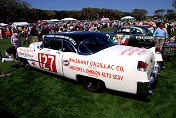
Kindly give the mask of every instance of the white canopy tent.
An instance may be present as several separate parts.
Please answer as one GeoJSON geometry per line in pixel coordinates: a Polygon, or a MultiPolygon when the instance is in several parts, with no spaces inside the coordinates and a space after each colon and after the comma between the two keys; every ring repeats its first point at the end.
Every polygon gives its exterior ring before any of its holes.
{"type": "Polygon", "coordinates": [[[108,18],[102,18],[101,21],[110,21],[110,19],[108,18]]]}
{"type": "Polygon", "coordinates": [[[38,20],[37,24],[38,23],[46,23],[50,21],[51,20],[38,20]]]}
{"type": "Polygon", "coordinates": [[[52,19],[47,22],[59,22],[61,20],[56,19],[52,19]]]}
{"type": "Polygon", "coordinates": [[[9,24],[0,23],[0,27],[1,25],[3,27],[8,25],[9,24]]]}
{"type": "Polygon", "coordinates": [[[12,25],[12,27],[25,26],[30,25],[26,22],[14,22],[12,25]]]}
{"type": "Polygon", "coordinates": [[[131,20],[129,21],[134,20],[135,20],[137,19],[131,16],[124,16],[126,17],[122,17],[121,20],[131,20]]]}
{"type": "Polygon", "coordinates": [[[70,18],[63,18],[65,19],[61,19],[61,21],[76,21],[78,19],[70,18]]]}

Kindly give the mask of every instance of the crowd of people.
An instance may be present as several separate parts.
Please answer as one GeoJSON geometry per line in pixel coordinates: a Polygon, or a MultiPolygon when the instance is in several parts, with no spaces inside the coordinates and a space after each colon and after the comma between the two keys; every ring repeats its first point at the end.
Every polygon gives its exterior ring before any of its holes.
{"type": "MultiPolygon", "coordinates": [[[[165,22],[161,23],[156,21],[155,22],[141,21],[103,21],[105,22],[99,21],[78,21],[76,22],[70,22],[50,23],[31,23],[30,25],[24,26],[18,26],[14,27],[10,26],[0,27],[0,39],[9,38],[11,38],[11,41],[12,47],[8,48],[5,55],[10,58],[4,58],[3,57],[2,62],[8,61],[12,61],[19,62],[16,58],[16,50],[21,44],[25,45],[26,43],[30,44],[32,42],[38,41],[42,41],[42,36],[48,34],[60,32],[71,31],[85,31],[96,32],[100,32],[101,29],[106,28],[115,28],[119,26],[128,25],[139,25],[146,26],[153,32],[154,40],[156,40],[156,46],[158,46],[162,51],[163,47],[163,44],[167,41],[169,36],[171,37],[172,33],[175,29],[176,22],[165,22]],[[25,38],[24,42],[21,42],[20,38],[20,36],[26,37],[25,38]],[[28,37],[32,37],[31,39],[28,37]]],[[[1,56],[0,54],[0,58],[2,58],[1,56]]]]}
{"type": "MultiPolygon", "coordinates": [[[[119,26],[128,25],[138,25],[147,26],[153,33],[157,26],[157,21],[150,22],[146,21],[129,21],[131,22],[123,21],[83,21],[79,21],[75,22],[63,22],[45,23],[32,23],[27,26],[5,26],[4,27],[0,26],[0,39],[11,37],[13,33],[17,33],[21,36],[29,37],[30,35],[33,36],[33,41],[40,41],[42,37],[42,35],[46,35],[47,34],[60,32],[71,31],[84,31],[99,32],[101,29],[106,28],[115,28],[119,26]]],[[[175,29],[176,22],[164,22],[165,27],[167,30],[169,35],[171,35],[171,31],[172,33],[175,29]]]]}

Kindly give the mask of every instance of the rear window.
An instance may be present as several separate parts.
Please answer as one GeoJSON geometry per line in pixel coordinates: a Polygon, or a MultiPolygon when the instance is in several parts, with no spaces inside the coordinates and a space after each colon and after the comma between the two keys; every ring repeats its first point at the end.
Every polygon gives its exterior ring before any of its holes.
{"type": "Polygon", "coordinates": [[[130,32],[130,28],[120,28],[118,29],[117,29],[116,33],[118,33],[129,34],[130,32]]]}
{"type": "Polygon", "coordinates": [[[82,42],[80,44],[78,48],[79,52],[79,53],[84,54],[92,54],[100,51],[111,46],[115,45],[113,41],[107,36],[106,35],[103,35],[99,36],[93,36],[88,38],[82,42]]]}
{"type": "Polygon", "coordinates": [[[61,40],[57,39],[45,39],[43,43],[44,43],[44,48],[52,49],[57,50],[61,50],[62,48],[62,40],[60,39],[61,40]]]}

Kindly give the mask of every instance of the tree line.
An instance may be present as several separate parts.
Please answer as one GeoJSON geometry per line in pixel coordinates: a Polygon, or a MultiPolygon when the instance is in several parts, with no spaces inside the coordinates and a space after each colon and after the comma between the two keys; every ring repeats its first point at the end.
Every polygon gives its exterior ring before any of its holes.
{"type": "MultiPolygon", "coordinates": [[[[67,17],[71,17],[75,18],[79,20],[98,20],[104,17],[106,18],[110,18],[112,20],[118,20],[123,17],[126,16],[130,15],[135,17],[138,20],[143,20],[147,18],[147,10],[143,9],[135,9],[131,12],[124,12],[117,10],[113,9],[109,9],[101,8],[103,9],[95,8],[84,8],[80,11],[68,11],[64,10],[60,11],[52,10],[44,10],[32,8],[30,4],[24,1],[20,0],[0,0],[0,13],[1,15],[0,22],[7,23],[17,22],[21,21],[34,22],[40,20],[59,19],[65,18],[67,17]]],[[[176,14],[174,10],[170,9],[169,10],[159,9],[154,12],[155,15],[151,17],[153,17],[157,16],[162,18],[165,17],[170,20],[175,18],[176,16],[176,14]],[[164,12],[166,12],[165,16],[164,13],[164,12]]],[[[172,4],[175,8],[175,2],[176,0],[174,0],[172,4]]]]}

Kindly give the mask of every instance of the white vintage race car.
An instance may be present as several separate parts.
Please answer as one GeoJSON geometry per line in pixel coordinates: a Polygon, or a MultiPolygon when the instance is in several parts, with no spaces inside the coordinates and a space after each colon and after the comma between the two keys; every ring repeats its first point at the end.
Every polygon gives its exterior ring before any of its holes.
{"type": "Polygon", "coordinates": [[[81,81],[86,89],[92,92],[97,92],[105,88],[135,94],[141,91],[143,93],[148,92],[152,93],[152,87],[157,80],[158,70],[154,67],[155,63],[155,57],[151,51],[146,49],[128,46],[119,45],[115,45],[109,37],[104,34],[96,32],[64,32],[62,33],[45,35],[43,42],[36,42],[32,43],[29,47],[19,47],[17,50],[18,55],[23,61],[26,67],[31,66],[42,70],[60,75],[74,80],[81,81]]]}

